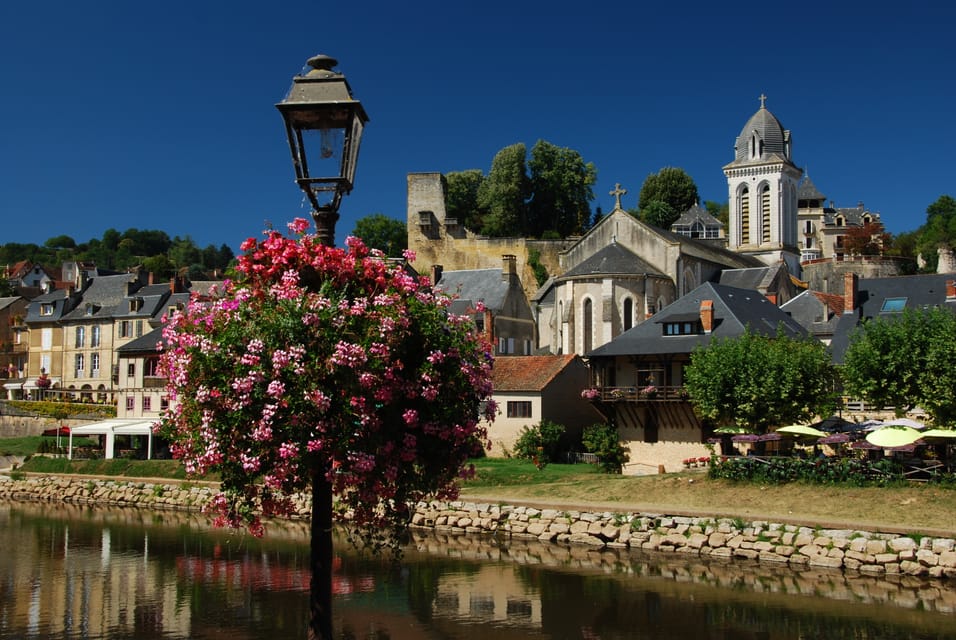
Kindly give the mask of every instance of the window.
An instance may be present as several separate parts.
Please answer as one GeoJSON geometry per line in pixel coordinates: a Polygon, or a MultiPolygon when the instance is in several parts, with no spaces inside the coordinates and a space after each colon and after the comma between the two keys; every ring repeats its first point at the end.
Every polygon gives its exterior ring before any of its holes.
{"type": "Polygon", "coordinates": [[[75,354],[75,378],[81,378],[84,376],[85,358],[84,354],[75,354]]]}
{"type": "Polygon", "coordinates": [[[696,322],[673,322],[664,324],[664,335],[672,336],[679,335],[695,335],[699,333],[699,324],[696,322]]]}
{"type": "Polygon", "coordinates": [[[132,321],[125,320],[120,322],[119,329],[119,338],[127,338],[132,337],[132,321]]]}
{"type": "Polygon", "coordinates": [[[137,338],[142,336],[143,332],[144,324],[142,320],[137,320],[135,323],[135,335],[137,338]]]}
{"type": "Polygon", "coordinates": [[[95,348],[100,346],[101,340],[101,326],[94,326],[91,330],[91,341],[90,346],[95,348]]]}
{"type": "Polygon", "coordinates": [[[750,240],[750,216],[749,189],[745,186],[741,191],[739,196],[740,232],[740,244],[749,244],[750,240]]]}
{"type": "Polygon", "coordinates": [[[162,396],[160,399],[160,409],[164,411],[168,409],[169,407],[169,400],[168,396],[162,396]]]}
{"type": "Polygon", "coordinates": [[[41,334],[41,348],[44,350],[48,350],[52,349],[52,341],[53,336],[52,329],[53,328],[47,327],[42,329],[41,334]]]}
{"type": "Polygon", "coordinates": [[[593,338],[593,308],[592,301],[588,298],[583,301],[583,351],[586,353],[592,350],[593,338]]]}
{"type": "Polygon", "coordinates": [[[633,300],[630,298],[625,298],[623,306],[623,330],[626,331],[633,327],[633,300]]]}
{"type": "Polygon", "coordinates": [[[85,327],[79,326],[75,330],[75,348],[83,348],[85,343],[85,327]]]}
{"type": "Polygon", "coordinates": [[[135,411],[135,396],[127,396],[125,401],[127,411],[135,411]]]}
{"type": "Polygon", "coordinates": [[[92,353],[91,356],[91,376],[95,378],[95,377],[99,377],[100,369],[100,353],[92,353]]]}
{"type": "Polygon", "coordinates": [[[52,303],[42,303],[40,306],[40,316],[52,316],[54,307],[52,303]]]}
{"type": "Polygon", "coordinates": [[[532,405],[531,401],[507,401],[507,418],[532,418],[532,405]]]}
{"type": "Polygon", "coordinates": [[[143,298],[133,298],[129,300],[129,310],[131,313],[139,311],[143,305],[143,298]]]}
{"type": "Polygon", "coordinates": [[[771,195],[769,186],[765,185],[761,190],[761,242],[767,245],[771,240],[771,195]]]}
{"type": "Polygon", "coordinates": [[[135,363],[130,362],[132,363],[128,363],[127,368],[127,376],[130,377],[134,377],[135,375],[135,363]]]}
{"type": "Polygon", "coordinates": [[[907,298],[905,297],[899,297],[895,298],[886,298],[881,307],[881,313],[900,313],[905,309],[907,298]]]}
{"type": "Polygon", "coordinates": [[[150,357],[145,360],[144,365],[144,375],[148,377],[159,377],[160,375],[158,370],[159,366],[159,357],[150,357]]]}
{"type": "Polygon", "coordinates": [[[145,394],[142,399],[142,411],[145,412],[151,411],[151,396],[145,394]]]}

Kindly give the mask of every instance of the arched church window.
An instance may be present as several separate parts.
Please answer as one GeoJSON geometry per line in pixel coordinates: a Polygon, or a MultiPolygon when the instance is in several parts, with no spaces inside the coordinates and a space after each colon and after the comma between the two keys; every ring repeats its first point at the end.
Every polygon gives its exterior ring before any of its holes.
{"type": "Polygon", "coordinates": [[[593,306],[590,298],[586,298],[583,302],[583,352],[586,354],[592,350],[593,340],[593,306]]]}
{"type": "Polygon", "coordinates": [[[739,209],[738,214],[740,221],[740,244],[744,245],[750,243],[750,232],[749,189],[745,185],[741,190],[739,195],[738,206],[739,209]]]}
{"type": "Polygon", "coordinates": [[[691,229],[690,237],[695,238],[700,238],[704,237],[704,225],[698,220],[692,224],[691,229]]]}
{"type": "Polygon", "coordinates": [[[770,223],[771,217],[770,207],[771,203],[771,195],[769,185],[764,185],[760,191],[760,213],[761,235],[761,242],[765,244],[769,243],[771,239],[770,223]]]}

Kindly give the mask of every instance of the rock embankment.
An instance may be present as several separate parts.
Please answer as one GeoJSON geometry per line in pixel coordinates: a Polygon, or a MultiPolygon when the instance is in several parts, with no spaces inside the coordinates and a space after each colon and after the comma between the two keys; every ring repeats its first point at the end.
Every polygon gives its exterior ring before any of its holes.
{"type": "MultiPolygon", "coordinates": [[[[520,506],[460,502],[418,504],[411,522],[413,527],[442,533],[487,535],[596,549],[614,548],[661,552],[713,558],[754,560],[764,564],[847,570],[870,575],[904,575],[956,579],[956,540],[949,538],[837,529],[824,529],[762,521],[744,522],[738,519],[672,516],[656,514],[567,511],[520,506]]],[[[198,511],[211,499],[216,490],[204,485],[49,476],[33,476],[0,482],[0,499],[30,500],[198,511]]],[[[308,495],[295,500],[295,517],[308,518],[311,509],[308,495]]]]}

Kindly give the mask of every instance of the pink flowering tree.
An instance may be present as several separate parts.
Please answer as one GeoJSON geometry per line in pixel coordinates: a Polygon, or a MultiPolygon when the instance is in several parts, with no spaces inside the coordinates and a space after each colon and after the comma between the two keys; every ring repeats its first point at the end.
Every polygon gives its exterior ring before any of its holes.
{"type": "Polygon", "coordinates": [[[407,525],[415,502],[431,497],[446,499],[456,497],[456,479],[471,473],[466,461],[488,444],[480,418],[492,419],[491,349],[467,319],[448,313],[449,298],[352,237],[344,249],[325,246],[307,232],[305,219],[290,224],[291,237],[271,230],[262,241],[245,240],[238,268],[242,275],[207,301],[194,300],[184,312],[174,314],[165,327],[161,364],[173,400],[158,429],[191,474],[220,473],[221,491],[208,506],[219,525],[246,526],[255,536],[263,533],[262,517],[289,514],[294,493],[312,491],[312,568],[310,637],[331,637],[332,516],[345,522],[350,532],[376,548],[391,544],[407,525]]]}

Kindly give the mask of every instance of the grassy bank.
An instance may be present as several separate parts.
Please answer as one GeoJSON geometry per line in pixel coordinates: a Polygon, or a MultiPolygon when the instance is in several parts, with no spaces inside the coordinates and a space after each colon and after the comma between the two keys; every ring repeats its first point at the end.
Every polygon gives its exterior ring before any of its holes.
{"type": "MultiPolygon", "coordinates": [[[[515,502],[554,506],[558,508],[721,516],[833,526],[956,535],[956,489],[932,485],[910,484],[893,487],[856,487],[800,484],[766,485],[709,479],[703,471],[647,476],[615,476],[602,474],[593,465],[549,465],[540,471],[531,463],[512,459],[475,459],[476,477],[462,483],[462,498],[494,503],[515,502]]],[[[184,469],[178,461],[158,460],[73,460],[33,456],[19,469],[26,472],[57,474],[79,474],[143,478],[186,479],[184,469]]],[[[2,439],[0,451],[12,449],[11,441],[21,439],[2,439]]]]}

